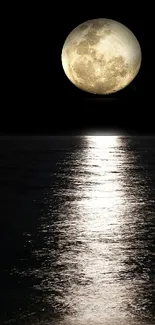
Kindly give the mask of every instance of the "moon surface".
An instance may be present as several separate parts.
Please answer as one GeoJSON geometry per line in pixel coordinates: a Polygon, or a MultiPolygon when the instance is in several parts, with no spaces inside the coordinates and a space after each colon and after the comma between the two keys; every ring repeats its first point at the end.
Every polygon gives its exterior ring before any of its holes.
{"type": "Polygon", "coordinates": [[[116,21],[109,19],[101,18],[87,21],[81,24],[71,31],[71,32],[66,39],[63,46],[61,56],[62,66],[65,73],[68,78],[75,86],[84,91],[94,94],[108,94],[116,92],[122,89],[131,83],[131,81],[135,78],[139,71],[141,64],[142,57],[140,45],[134,34],[124,25],[116,21]]]}

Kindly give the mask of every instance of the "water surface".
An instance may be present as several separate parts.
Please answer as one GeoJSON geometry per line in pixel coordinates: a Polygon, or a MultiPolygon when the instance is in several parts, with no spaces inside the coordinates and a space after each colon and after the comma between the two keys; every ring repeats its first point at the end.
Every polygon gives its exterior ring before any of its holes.
{"type": "Polygon", "coordinates": [[[79,136],[75,137],[0,137],[0,189],[1,193],[0,204],[1,208],[0,231],[1,238],[0,297],[0,320],[2,324],[47,325],[118,325],[153,325],[155,321],[155,146],[155,137],[116,137],[79,136]]]}

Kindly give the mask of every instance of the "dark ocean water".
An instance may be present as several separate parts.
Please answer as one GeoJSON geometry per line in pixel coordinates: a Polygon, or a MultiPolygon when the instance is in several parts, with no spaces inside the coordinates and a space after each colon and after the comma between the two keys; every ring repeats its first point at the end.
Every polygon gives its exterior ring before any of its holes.
{"type": "Polygon", "coordinates": [[[112,137],[78,136],[76,137],[0,137],[0,256],[1,260],[0,271],[0,324],[21,325],[119,325],[155,325],[155,137],[112,137]]]}

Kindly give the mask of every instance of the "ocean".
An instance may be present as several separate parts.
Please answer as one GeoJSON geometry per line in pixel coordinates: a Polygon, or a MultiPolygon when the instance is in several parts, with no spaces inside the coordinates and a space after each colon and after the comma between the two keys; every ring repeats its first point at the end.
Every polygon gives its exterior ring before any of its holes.
{"type": "Polygon", "coordinates": [[[83,135],[76,136],[0,136],[0,256],[1,260],[0,271],[0,324],[17,325],[137,325],[155,325],[155,136],[105,136],[83,135]]]}

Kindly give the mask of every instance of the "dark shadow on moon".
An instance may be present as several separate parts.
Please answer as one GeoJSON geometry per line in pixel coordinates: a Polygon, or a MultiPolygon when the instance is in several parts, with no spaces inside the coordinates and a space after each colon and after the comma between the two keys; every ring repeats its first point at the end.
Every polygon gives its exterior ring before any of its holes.
{"type": "Polygon", "coordinates": [[[135,84],[131,84],[116,92],[109,94],[95,94],[87,92],[76,87],[72,87],[72,94],[70,91],[70,96],[76,98],[82,98],[86,100],[98,101],[102,101],[100,100],[107,102],[115,100],[118,101],[116,100],[127,98],[135,98],[139,96],[139,91],[136,86],[135,84]]]}

